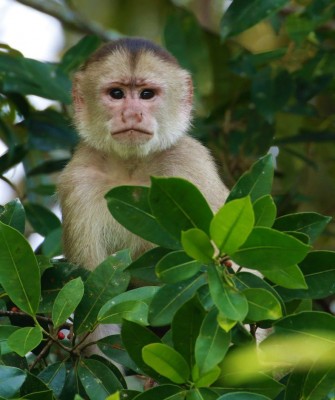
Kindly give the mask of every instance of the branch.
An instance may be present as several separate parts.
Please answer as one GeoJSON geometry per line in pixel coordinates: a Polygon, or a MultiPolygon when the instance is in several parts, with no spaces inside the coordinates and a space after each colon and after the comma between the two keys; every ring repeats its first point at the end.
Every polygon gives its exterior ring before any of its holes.
{"type": "Polygon", "coordinates": [[[82,15],[75,10],[70,8],[65,3],[61,4],[53,0],[16,0],[17,2],[56,18],[65,26],[73,30],[86,34],[94,34],[107,41],[119,38],[123,35],[114,30],[105,30],[97,23],[87,21],[82,15]]]}
{"type": "MultiPolygon", "coordinates": [[[[0,316],[15,317],[20,317],[25,318],[30,317],[31,319],[31,316],[21,311],[14,311],[0,310],[0,316]]],[[[36,315],[36,319],[41,322],[45,322],[51,325],[53,325],[53,323],[52,319],[41,315],[36,315]]],[[[68,323],[63,323],[58,329],[58,330],[65,329],[71,329],[72,324],[68,323]]]]}

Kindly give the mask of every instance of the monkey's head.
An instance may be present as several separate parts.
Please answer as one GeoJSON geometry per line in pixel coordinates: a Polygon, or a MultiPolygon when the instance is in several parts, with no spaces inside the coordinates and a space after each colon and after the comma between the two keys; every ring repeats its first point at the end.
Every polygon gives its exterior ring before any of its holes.
{"type": "Polygon", "coordinates": [[[124,158],[135,156],[143,157],[151,153],[166,149],[173,145],[188,129],[191,117],[193,88],[190,74],[181,68],[175,58],[165,50],[149,41],[142,39],[121,39],[106,44],[96,51],[76,74],[73,83],[74,117],[76,125],[82,138],[93,147],[106,152],[113,152],[124,158]]]}

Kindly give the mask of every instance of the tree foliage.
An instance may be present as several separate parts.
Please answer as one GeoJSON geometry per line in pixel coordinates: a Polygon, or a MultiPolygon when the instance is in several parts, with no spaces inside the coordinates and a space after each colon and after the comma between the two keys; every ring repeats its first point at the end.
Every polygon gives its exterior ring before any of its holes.
{"type": "Polygon", "coordinates": [[[333,106],[334,62],[333,2],[316,0],[289,4],[285,1],[234,0],[222,18],[219,33],[208,32],[192,14],[171,4],[164,31],[164,43],[194,75],[198,110],[193,133],[205,141],[226,163],[232,186],[229,198],[214,216],[203,196],[191,183],[179,178],[152,177],[151,187],[117,187],[105,194],[106,203],[115,219],[132,232],[154,243],[156,247],[133,261],[125,248],[90,272],[61,259],[61,222],[50,208],[55,188],[53,174],[62,169],[78,140],[69,118],[71,74],[100,43],[98,36],[86,36],[64,54],[59,63],[49,63],[28,59],[14,49],[1,44],[0,61],[0,137],[8,149],[0,158],[0,178],[17,190],[18,198],[0,207],[0,323],[0,399],[103,399],[267,400],[326,400],[334,397],[335,316],[317,309],[314,301],[335,295],[335,252],[314,247],[332,219],[315,211],[296,210],[301,188],[289,186],[294,177],[287,178],[287,172],[313,168],[318,162],[310,158],[310,148],[317,149],[325,142],[330,149],[334,146],[334,123],[329,110],[333,106]],[[86,357],[84,350],[94,344],[86,337],[101,324],[120,324],[120,332],[95,343],[108,360],[98,355],[86,357]],[[253,36],[257,27],[271,33],[276,45],[272,50],[248,48],[245,35],[253,36]],[[26,175],[24,191],[14,186],[5,173],[22,161],[26,175]],[[32,94],[56,101],[58,105],[42,111],[33,108],[26,96],[32,94]],[[30,232],[38,232],[45,240],[34,251],[27,239],[30,232]],[[276,166],[272,155],[263,155],[273,145],[279,146],[280,155],[276,166]],[[147,286],[133,289],[129,284],[132,278],[146,280],[147,286]],[[258,333],[271,328],[271,334],[258,345],[256,340],[258,333]],[[329,99],[329,108],[324,106],[325,99],[329,99]],[[115,364],[124,368],[123,375],[115,364]],[[138,376],[145,380],[144,389],[138,376]]]}

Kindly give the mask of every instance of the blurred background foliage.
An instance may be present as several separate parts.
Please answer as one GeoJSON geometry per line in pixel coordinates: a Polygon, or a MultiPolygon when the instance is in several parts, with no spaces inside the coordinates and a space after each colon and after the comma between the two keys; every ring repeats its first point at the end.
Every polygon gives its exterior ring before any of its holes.
{"type": "MultiPolygon", "coordinates": [[[[334,216],[335,206],[335,0],[139,0],[18,0],[18,2],[57,18],[64,27],[66,45],[59,57],[59,63],[42,62],[25,58],[18,51],[0,43],[0,138],[8,149],[0,158],[0,178],[13,187],[25,206],[25,210],[32,229],[46,238],[40,251],[49,257],[60,254],[60,221],[49,209],[55,202],[55,184],[58,172],[66,163],[78,139],[71,123],[71,74],[102,41],[124,36],[142,36],[163,45],[178,58],[182,66],[192,71],[195,88],[195,107],[192,133],[212,150],[227,185],[231,187],[245,170],[258,158],[269,151],[276,155],[276,177],[274,194],[280,214],[299,211],[315,211],[334,216]],[[22,161],[25,172],[25,180],[16,187],[5,173],[22,161]],[[53,105],[43,111],[35,109],[26,96],[31,94],[56,101],[53,105]]],[[[323,248],[335,248],[335,224],[331,223],[317,246],[323,248]]]]}

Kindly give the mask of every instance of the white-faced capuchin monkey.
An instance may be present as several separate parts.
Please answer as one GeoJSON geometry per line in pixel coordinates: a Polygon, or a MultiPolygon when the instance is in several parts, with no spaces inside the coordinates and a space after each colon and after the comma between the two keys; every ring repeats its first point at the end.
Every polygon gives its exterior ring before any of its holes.
{"type": "Polygon", "coordinates": [[[108,209],[104,196],[111,188],[122,185],[150,185],[150,176],[172,176],[185,178],[197,186],[215,211],[223,204],[229,192],[221,180],[209,151],[195,139],[187,135],[191,120],[193,87],[190,74],[179,66],[175,58],[164,49],[144,39],[121,39],[106,44],[96,51],[75,75],[73,85],[74,120],[81,139],[72,159],[61,175],[58,190],[63,215],[64,233],[63,241],[65,255],[71,262],[92,270],[108,256],[121,249],[129,248],[134,258],[154,246],[131,233],[114,220],[108,209]]]}

